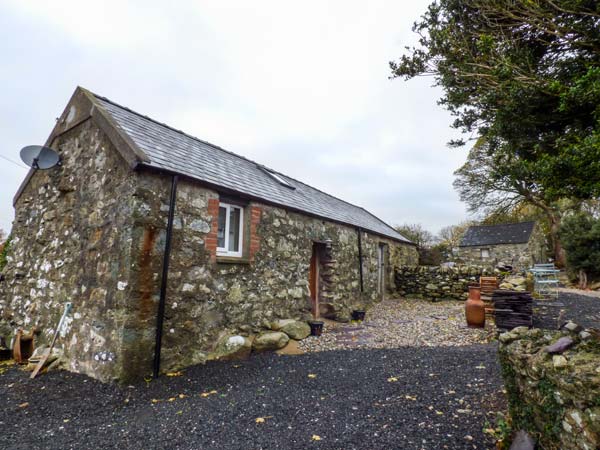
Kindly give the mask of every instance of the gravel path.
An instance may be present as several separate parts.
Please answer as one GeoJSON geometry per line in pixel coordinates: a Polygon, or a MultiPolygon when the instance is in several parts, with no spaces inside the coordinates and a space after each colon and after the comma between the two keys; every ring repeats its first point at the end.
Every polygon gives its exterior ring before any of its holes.
{"type": "Polygon", "coordinates": [[[404,346],[431,347],[462,346],[489,342],[496,330],[491,325],[484,330],[466,327],[464,308],[464,302],[451,301],[431,302],[420,299],[395,299],[385,301],[375,305],[368,310],[365,321],[361,323],[343,324],[332,322],[326,322],[324,333],[320,338],[310,337],[300,342],[298,346],[303,351],[315,351],[362,348],[395,348],[404,346]]]}
{"type": "Polygon", "coordinates": [[[111,448],[144,449],[434,449],[493,449],[493,444],[483,431],[486,421],[493,422],[496,412],[505,408],[495,346],[489,344],[457,347],[413,348],[319,352],[298,356],[258,355],[245,362],[215,362],[187,369],[183,374],[129,387],[102,384],[86,377],[66,372],[50,373],[32,381],[25,372],[12,367],[0,376],[0,396],[4,405],[0,410],[0,449],[107,449],[111,448]]]}
{"type": "Polygon", "coordinates": [[[590,295],[575,293],[571,291],[560,291],[558,299],[536,300],[534,304],[534,326],[539,328],[552,329],[556,330],[561,310],[565,310],[561,321],[571,320],[584,327],[600,328],[600,298],[590,295]]]}

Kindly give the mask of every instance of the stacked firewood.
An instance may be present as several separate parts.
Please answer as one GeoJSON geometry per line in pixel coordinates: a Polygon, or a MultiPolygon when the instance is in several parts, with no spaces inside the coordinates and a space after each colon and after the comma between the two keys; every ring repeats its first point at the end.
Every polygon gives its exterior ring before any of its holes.
{"type": "Polygon", "coordinates": [[[532,327],[533,301],[530,292],[506,290],[497,290],[493,292],[492,299],[494,307],[494,314],[496,326],[501,329],[506,329],[508,330],[520,326],[532,327]]]}

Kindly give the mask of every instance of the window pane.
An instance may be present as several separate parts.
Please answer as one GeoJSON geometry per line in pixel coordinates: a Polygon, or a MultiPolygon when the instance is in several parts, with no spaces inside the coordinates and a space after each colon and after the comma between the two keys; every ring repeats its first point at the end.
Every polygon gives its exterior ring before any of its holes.
{"type": "Polygon", "coordinates": [[[229,246],[228,250],[234,252],[238,252],[239,250],[240,232],[240,220],[241,210],[238,208],[233,208],[233,206],[230,210],[229,227],[229,246]]]}
{"type": "Polygon", "coordinates": [[[217,242],[217,248],[225,248],[225,239],[226,217],[226,208],[222,207],[219,207],[218,223],[217,242]]]}

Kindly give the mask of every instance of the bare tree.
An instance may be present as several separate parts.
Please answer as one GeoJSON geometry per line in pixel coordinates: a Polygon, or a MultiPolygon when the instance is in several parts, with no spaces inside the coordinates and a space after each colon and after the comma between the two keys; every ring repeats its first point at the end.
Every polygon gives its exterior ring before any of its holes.
{"type": "Polygon", "coordinates": [[[427,230],[420,224],[405,224],[401,225],[397,225],[395,228],[399,233],[405,237],[410,240],[420,248],[424,248],[432,245],[435,241],[435,237],[432,233],[427,230]]]}

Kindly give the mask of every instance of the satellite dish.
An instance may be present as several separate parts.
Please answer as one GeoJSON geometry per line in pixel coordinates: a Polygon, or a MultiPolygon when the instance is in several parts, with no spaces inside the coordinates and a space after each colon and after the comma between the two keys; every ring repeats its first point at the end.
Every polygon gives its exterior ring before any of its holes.
{"type": "Polygon", "coordinates": [[[60,159],[58,153],[52,149],[48,147],[36,145],[29,145],[20,150],[20,157],[25,164],[35,169],[48,169],[53,167],[59,163],[60,159]]]}

